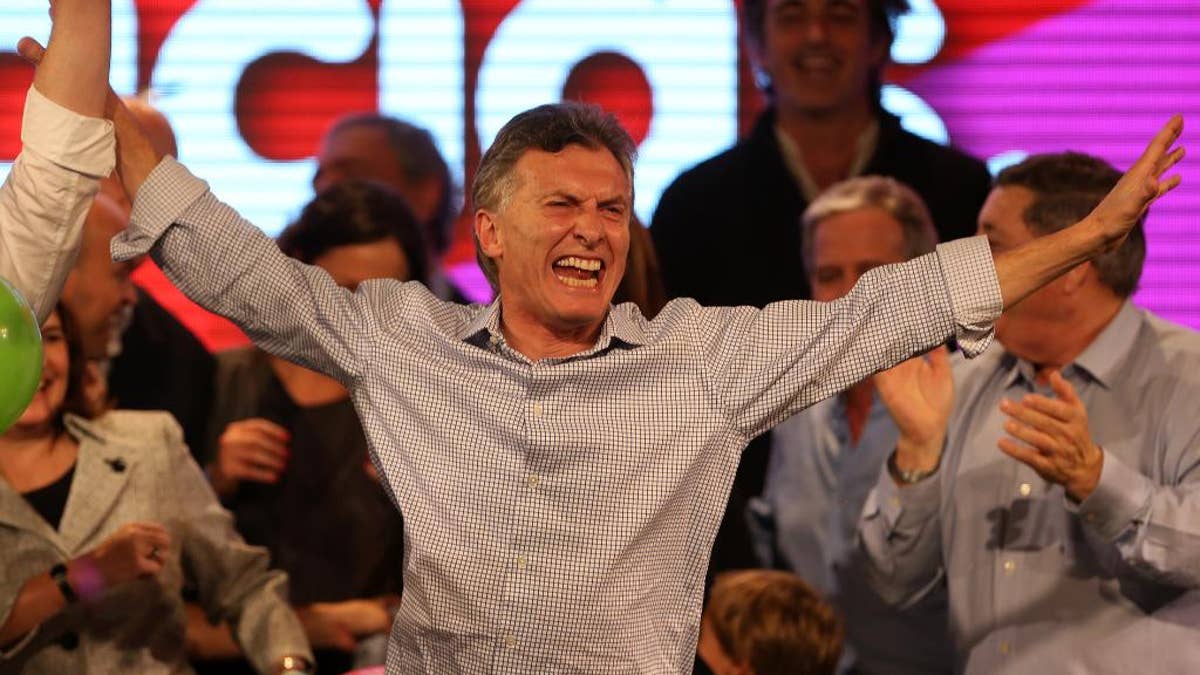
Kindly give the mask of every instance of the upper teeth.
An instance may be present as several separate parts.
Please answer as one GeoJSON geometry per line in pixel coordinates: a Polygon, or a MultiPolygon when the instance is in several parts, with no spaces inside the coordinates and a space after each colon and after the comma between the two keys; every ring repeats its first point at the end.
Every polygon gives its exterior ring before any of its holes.
{"type": "Polygon", "coordinates": [[[601,268],[601,262],[598,260],[591,260],[574,257],[564,257],[555,262],[555,266],[561,266],[572,267],[586,271],[599,271],[601,268]]]}

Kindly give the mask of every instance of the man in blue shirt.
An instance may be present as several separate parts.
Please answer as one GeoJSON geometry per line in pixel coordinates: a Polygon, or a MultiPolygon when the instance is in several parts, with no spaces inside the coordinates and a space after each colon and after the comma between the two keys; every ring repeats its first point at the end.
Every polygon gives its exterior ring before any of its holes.
{"type": "MultiPolygon", "coordinates": [[[[940,596],[919,609],[903,613],[887,607],[863,582],[862,573],[852,565],[855,529],[862,506],[899,434],[876,394],[872,377],[799,413],[774,429],[764,496],[751,502],[756,548],[764,565],[793,570],[836,604],[846,619],[847,641],[842,667],[853,664],[857,672],[932,673],[949,670],[949,653],[946,648],[944,599],[940,596]]],[[[801,226],[802,254],[815,301],[833,301],[849,292],[862,274],[878,266],[902,262],[934,250],[937,239],[928,211],[918,194],[891,178],[868,176],[841,182],[820,195],[805,212],[801,226]]]]}
{"type": "MultiPolygon", "coordinates": [[[[1200,395],[1200,335],[1137,308],[1128,300],[1138,284],[1146,243],[1139,223],[1119,247],[1076,267],[1005,312],[995,331],[1002,346],[952,371],[944,362],[912,360],[875,379],[902,432],[896,450],[864,509],[860,530],[871,579],[882,595],[896,604],[913,604],[939,585],[948,587],[950,627],[960,667],[967,672],[1006,673],[1062,672],[1200,584],[1200,418],[1194,410],[1200,395]]],[[[1051,235],[1094,207],[1121,174],[1098,159],[1074,153],[1034,157],[1001,173],[979,219],[996,256],[1051,235]]],[[[1145,640],[1126,655],[1157,672],[1175,672],[1166,665],[1174,650],[1155,649],[1156,640],[1145,640]]]]}

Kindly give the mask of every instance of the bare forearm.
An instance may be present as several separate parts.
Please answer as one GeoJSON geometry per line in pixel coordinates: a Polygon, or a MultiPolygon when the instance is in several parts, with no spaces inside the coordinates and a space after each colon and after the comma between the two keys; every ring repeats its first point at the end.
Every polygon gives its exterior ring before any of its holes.
{"type": "Polygon", "coordinates": [[[189,658],[201,660],[236,658],[242,656],[242,651],[234,639],[229,624],[223,621],[215,625],[209,622],[202,608],[194,604],[187,604],[186,609],[187,620],[186,639],[189,658]]]}
{"type": "Polygon", "coordinates": [[[1009,308],[1037,289],[1076,266],[1093,258],[1105,249],[1106,241],[1096,223],[1089,217],[1072,226],[1051,234],[1035,238],[1026,244],[996,256],[994,262],[1005,309],[1009,308]]]}
{"type": "Polygon", "coordinates": [[[104,114],[110,60],[111,0],[57,0],[54,4],[55,17],[48,48],[35,75],[34,84],[41,93],[56,103],[81,115],[99,117],[104,114]]]}

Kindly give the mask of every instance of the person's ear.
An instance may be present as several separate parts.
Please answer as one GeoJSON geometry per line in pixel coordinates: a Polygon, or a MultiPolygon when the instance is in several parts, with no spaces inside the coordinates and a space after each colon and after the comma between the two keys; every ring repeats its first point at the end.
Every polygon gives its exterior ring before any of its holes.
{"type": "Polygon", "coordinates": [[[729,675],[755,675],[752,667],[748,664],[736,664],[729,672],[728,670],[729,675]]]}
{"type": "Polygon", "coordinates": [[[1077,293],[1088,285],[1092,277],[1098,273],[1093,263],[1090,261],[1077,265],[1063,275],[1061,284],[1064,294],[1073,295],[1077,293]]]}
{"type": "Polygon", "coordinates": [[[503,239],[501,229],[494,215],[485,210],[481,209],[476,211],[474,226],[475,234],[480,246],[481,251],[488,257],[495,259],[503,258],[503,239]]]}

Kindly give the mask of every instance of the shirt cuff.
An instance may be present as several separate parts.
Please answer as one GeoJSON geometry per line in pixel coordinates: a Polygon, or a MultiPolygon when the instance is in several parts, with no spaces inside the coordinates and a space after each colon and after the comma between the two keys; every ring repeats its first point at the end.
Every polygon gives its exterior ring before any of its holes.
{"type": "Polygon", "coordinates": [[[948,291],[955,324],[955,337],[964,354],[969,358],[979,355],[990,345],[993,335],[993,326],[1003,310],[1003,300],[990,249],[986,237],[976,236],[948,242],[938,245],[937,252],[948,291]]]}
{"type": "Polygon", "coordinates": [[[894,530],[920,526],[935,516],[939,501],[939,474],[936,472],[916,483],[902,487],[898,486],[886,467],[881,470],[881,474],[874,490],[870,493],[864,511],[864,517],[882,516],[889,532],[894,530]]]}
{"type": "Polygon", "coordinates": [[[192,174],[172,157],[166,156],[158,164],[139,188],[133,206],[129,226],[112,240],[111,251],[114,261],[124,261],[146,254],[167,229],[179,219],[195,201],[208,192],[208,184],[192,174]]]}
{"type": "Polygon", "coordinates": [[[115,143],[112,121],[80,115],[56,103],[42,95],[35,87],[31,86],[27,93],[22,126],[21,139],[24,148],[68,170],[98,179],[110,176],[115,168],[115,143]]]}
{"type": "Polygon", "coordinates": [[[1104,453],[1101,477],[1094,491],[1076,507],[1066,497],[1068,510],[1075,510],[1087,526],[1093,529],[1108,541],[1114,541],[1138,519],[1144,518],[1152,493],[1152,484],[1150,479],[1123,463],[1113,454],[1104,449],[1104,453]]]}

